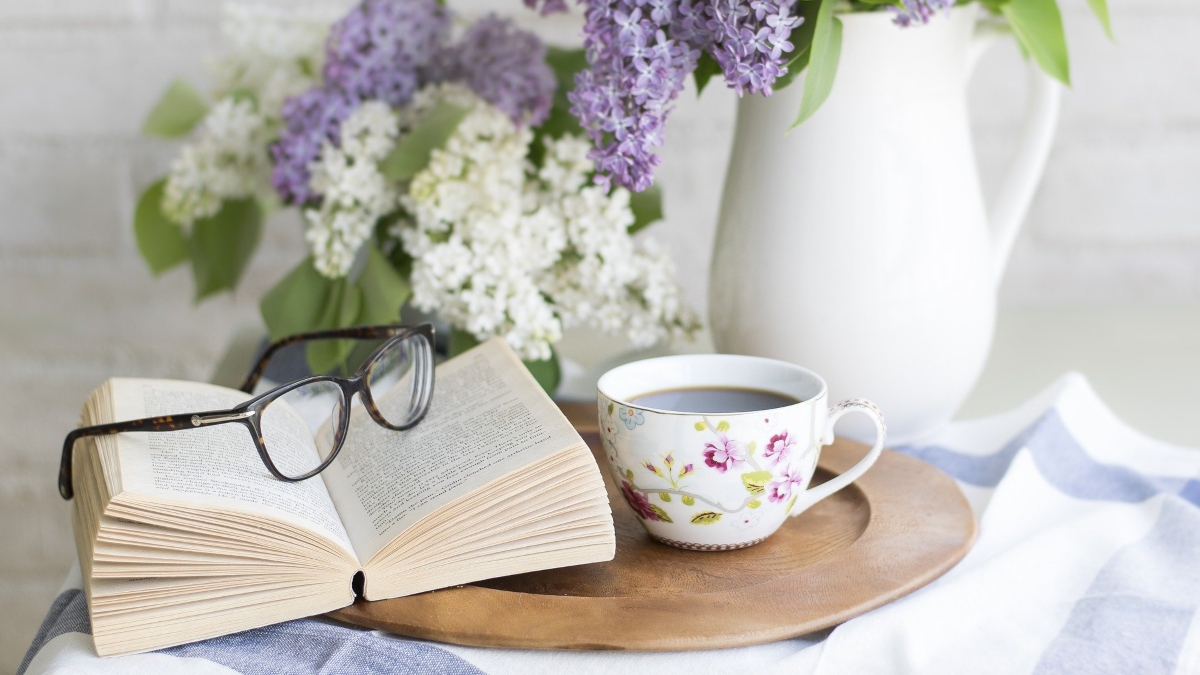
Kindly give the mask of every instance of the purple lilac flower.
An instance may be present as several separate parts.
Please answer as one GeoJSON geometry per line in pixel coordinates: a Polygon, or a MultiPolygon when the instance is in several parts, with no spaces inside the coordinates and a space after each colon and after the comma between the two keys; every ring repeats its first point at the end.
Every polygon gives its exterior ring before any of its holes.
{"type": "Polygon", "coordinates": [[[285,100],[282,109],[283,127],[278,141],[270,148],[274,165],[272,185],[283,200],[289,203],[304,204],[313,198],[309,183],[309,164],[318,157],[322,144],[326,141],[336,144],[340,142],[339,126],[359,105],[341,91],[325,87],[317,87],[285,100]]]}
{"type": "Polygon", "coordinates": [[[904,8],[889,6],[889,10],[893,13],[893,19],[896,24],[903,27],[907,27],[917,24],[927,24],[937,10],[949,10],[955,0],[902,0],[904,8]]]}
{"type": "Polygon", "coordinates": [[[365,0],[331,27],[326,47],[327,55],[324,76],[326,86],[337,88],[358,100],[382,100],[395,108],[408,103],[420,84],[418,71],[431,60],[448,34],[450,26],[449,12],[435,0],[365,0]]]}
{"type": "Polygon", "coordinates": [[[275,165],[271,183],[287,203],[307,204],[320,197],[311,193],[309,165],[318,157],[323,143],[340,144],[340,124],[365,100],[381,100],[396,108],[407,104],[420,87],[431,82],[462,81],[477,94],[511,115],[518,124],[539,124],[548,115],[556,84],[553,72],[545,61],[545,47],[533,34],[516,29],[508,22],[491,15],[473,25],[455,47],[443,47],[450,30],[450,13],[436,0],[365,0],[332,26],[327,42],[323,84],[287,100],[282,108],[283,126],[279,140],[270,148],[275,165]]]}
{"type": "Polygon", "coordinates": [[[686,17],[684,29],[703,38],[703,30],[707,30],[711,44],[705,44],[706,48],[722,68],[726,82],[741,96],[746,92],[770,95],[775,80],[787,72],[785,55],[795,49],[790,41],[791,32],[803,21],[801,17],[792,14],[793,0],[682,0],[681,5],[692,5],[680,13],[686,17]]]}
{"type": "Polygon", "coordinates": [[[645,0],[588,0],[584,44],[590,67],[576,75],[576,87],[569,95],[573,113],[592,139],[594,147],[590,155],[598,170],[597,181],[607,187],[613,182],[637,191],[645,190],[653,181],[653,167],[660,162],[653,149],[662,144],[662,131],[673,101],[682,89],[686,78],[695,68],[700,52],[686,42],[669,38],[667,31],[674,14],[674,0],[641,3],[645,0]]]}
{"type": "Polygon", "coordinates": [[[511,22],[490,14],[472,25],[455,45],[442,49],[430,69],[430,78],[437,81],[461,81],[482,98],[510,115],[517,124],[538,125],[548,116],[557,83],[553,72],[545,60],[546,48],[536,35],[516,28],[511,22]]]}
{"type": "MultiPolygon", "coordinates": [[[[727,84],[738,92],[771,94],[774,81],[786,72],[785,55],[793,51],[791,32],[803,19],[790,13],[795,0],[579,0],[587,6],[584,41],[590,67],[576,76],[576,88],[569,96],[573,112],[595,144],[590,155],[597,167],[597,181],[607,187],[614,183],[639,192],[652,184],[654,167],[660,162],[653,149],[662,144],[663,127],[686,77],[694,70],[701,51],[708,51],[721,67],[727,84]]],[[[525,0],[528,7],[540,7],[543,14],[565,9],[565,0],[525,0]]]]}
{"type": "Polygon", "coordinates": [[[418,72],[433,56],[449,30],[449,13],[435,0],[365,0],[331,27],[326,46],[327,57],[324,72],[324,84],[285,101],[282,110],[283,127],[279,139],[271,148],[274,165],[272,184],[285,203],[304,204],[316,199],[309,186],[309,165],[318,157],[323,143],[327,141],[335,145],[340,143],[340,125],[364,100],[379,99],[397,107],[408,102],[420,84],[418,72]]]}
{"type": "MultiPolygon", "coordinates": [[[[548,15],[553,13],[566,12],[568,8],[565,0],[541,0],[542,5],[540,12],[543,16],[548,15]]],[[[532,9],[537,9],[540,0],[524,0],[525,5],[532,9]]]]}

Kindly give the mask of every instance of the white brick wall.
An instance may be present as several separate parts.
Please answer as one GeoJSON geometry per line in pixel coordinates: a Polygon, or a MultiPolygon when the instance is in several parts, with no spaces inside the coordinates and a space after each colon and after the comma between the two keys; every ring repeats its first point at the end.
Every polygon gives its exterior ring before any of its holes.
{"type": "MultiPolygon", "coordinates": [[[[1043,182],[1012,257],[1001,295],[1003,301],[1024,303],[1185,302],[1200,299],[1200,78],[1200,53],[1192,47],[1200,32],[1200,5],[1179,0],[1145,0],[1111,3],[1116,43],[1110,43],[1098,29],[1084,2],[1066,0],[1065,18],[1072,58],[1073,88],[1065,93],[1057,139],[1043,182]]],[[[972,87],[972,104],[977,115],[976,134],[985,183],[994,186],[1005,163],[1009,140],[1014,136],[1023,95],[1016,47],[1004,46],[984,62],[972,87]]]]}
{"type": "MultiPolygon", "coordinates": [[[[73,555],[66,508],[53,491],[61,436],[72,426],[85,393],[112,374],[206,378],[236,323],[256,318],[256,298],[302,256],[296,219],[276,218],[240,294],[191,306],[191,280],[183,269],[154,281],[137,255],[128,223],[138,191],[166,168],[171,147],[135,136],[145,113],[167,83],[177,75],[203,83],[203,55],[218,48],[217,7],[213,0],[5,0],[0,3],[0,373],[0,538],[0,608],[0,672],[14,667],[73,555]]],[[[1200,6],[1192,0],[1114,0],[1115,46],[1104,38],[1081,0],[1064,0],[1076,87],[1065,95],[1060,133],[1045,179],[1001,290],[1004,301],[1027,303],[1200,300],[1200,50],[1200,6]]],[[[701,100],[685,93],[669,130],[660,177],[666,191],[669,222],[655,229],[675,252],[690,301],[703,310],[711,242],[734,114],[734,96],[714,85],[701,100]]],[[[1024,95],[1022,65],[1015,49],[1006,45],[984,59],[971,90],[978,147],[986,187],[994,189],[1014,137],[1024,95]]],[[[457,3],[475,13],[490,8],[521,14],[522,21],[557,42],[570,42],[576,19],[539,20],[513,0],[471,0],[457,3]]]]}

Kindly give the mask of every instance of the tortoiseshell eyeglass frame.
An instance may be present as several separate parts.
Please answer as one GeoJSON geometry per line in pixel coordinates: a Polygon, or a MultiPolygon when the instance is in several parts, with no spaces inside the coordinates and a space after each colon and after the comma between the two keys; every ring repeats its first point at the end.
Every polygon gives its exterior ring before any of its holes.
{"type": "Polygon", "coordinates": [[[282,347],[304,341],[338,339],[384,340],[350,378],[327,375],[312,376],[276,387],[230,409],[178,414],[77,428],[67,435],[64,442],[58,481],[60,493],[65,500],[73,499],[72,462],[74,444],[79,438],[128,432],[172,431],[239,422],[248,429],[261,460],[275,478],[289,482],[298,482],[315,476],[329,466],[341,450],[349,423],[351,402],[356,393],[375,422],[389,429],[401,431],[411,428],[421,421],[427,412],[433,395],[434,375],[434,328],[430,323],[413,326],[385,325],[307,332],[285,337],[269,345],[241,387],[242,392],[251,393],[263,374],[271,357],[282,347]],[[263,410],[274,400],[300,387],[321,381],[335,383],[342,392],[341,418],[332,452],[316,469],[299,476],[285,476],[272,461],[264,444],[260,420],[263,410]],[[419,337],[413,356],[414,397],[409,407],[411,418],[405,425],[395,425],[388,422],[378,408],[369,388],[371,371],[388,348],[412,337],[419,337]]]}

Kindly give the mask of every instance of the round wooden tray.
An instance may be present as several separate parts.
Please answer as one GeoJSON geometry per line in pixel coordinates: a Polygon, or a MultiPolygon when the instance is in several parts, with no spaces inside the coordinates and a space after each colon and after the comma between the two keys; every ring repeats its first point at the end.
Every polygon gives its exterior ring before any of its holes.
{"type": "MultiPolygon", "coordinates": [[[[652,541],[611,483],[602,453],[598,454],[614,513],[618,552],[611,562],[530,573],[384,601],[358,603],[328,615],[338,621],[413,637],[471,646],[552,649],[658,650],[709,649],[757,644],[798,636],[835,625],[902,596],[936,579],[960,560],[974,541],[977,527],[968,502],[950,477],[921,461],[886,449],[873,468],[854,484],[786,522],[775,535],[757,546],[729,552],[687,552],[652,541]]],[[[840,440],[821,452],[818,481],[851,467],[867,450],[861,444],[840,440]]],[[[562,406],[595,452],[598,448],[594,406],[562,406]]]]}

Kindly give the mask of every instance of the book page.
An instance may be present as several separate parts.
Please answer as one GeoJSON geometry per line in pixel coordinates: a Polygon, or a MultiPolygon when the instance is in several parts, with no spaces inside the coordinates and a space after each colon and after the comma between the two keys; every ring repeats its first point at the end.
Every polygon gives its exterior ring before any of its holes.
{"type": "MultiPolygon", "coordinates": [[[[298,482],[286,482],[272,476],[260,458],[249,429],[239,422],[177,431],[124,433],[117,437],[122,486],[125,491],[212,506],[260,513],[320,533],[352,554],[353,548],[322,480],[318,477],[298,482]]],[[[228,409],[251,397],[242,392],[213,385],[181,381],[114,378],[111,383],[115,419],[119,421],[164,415],[228,409]]],[[[272,441],[270,452],[278,465],[288,459],[291,465],[320,463],[310,430],[298,414],[291,415],[291,422],[269,434],[272,441]]],[[[281,415],[278,424],[290,418],[281,415]]]]}
{"type": "Polygon", "coordinates": [[[550,455],[583,441],[505,342],[495,338],[437,367],[434,394],[427,417],[409,431],[392,431],[376,424],[361,406],[355,407],[342,453],[327,470],[324,480],[363,565],[403,530],[449,502],[521,467],[529,466],[550,455]]]}

